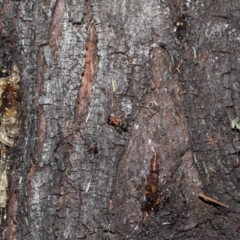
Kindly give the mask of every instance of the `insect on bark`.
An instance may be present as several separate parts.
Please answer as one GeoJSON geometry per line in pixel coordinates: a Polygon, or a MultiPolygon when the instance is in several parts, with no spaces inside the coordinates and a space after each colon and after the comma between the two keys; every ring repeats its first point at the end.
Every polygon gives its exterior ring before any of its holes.
{"type": "Polygon", "coordinates": [[[108,118],[108,124],[112,125],[119,133],[125,132],[129,132],[128,131],[129,124],[124,120],[126,119],[120,118],[116,118],[115,116],[111,115],[108,118]]]}

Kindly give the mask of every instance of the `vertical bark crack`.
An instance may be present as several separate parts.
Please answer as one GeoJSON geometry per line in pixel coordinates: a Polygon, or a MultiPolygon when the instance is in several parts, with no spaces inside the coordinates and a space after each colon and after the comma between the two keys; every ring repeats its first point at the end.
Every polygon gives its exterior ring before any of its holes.
{"type": "Polygon", "coordinates": [[[86,111],[86,108],[89,102],[90,96],[91,98],[92,89],[94,82],[96,74],[96,69],[98,64],[97,49],[97,36],[96,32],[95,23],[93,19],[92,19],[89,24],[88,31],[88,36],[86,52],[85,59],[85,66],[81,85],[78,96],[77,117],[79,120],[86,111]]]}
{"type": "Polygon", "coordinates": [[[46,138],[46,130],[47,132],[46,125],[46,118],[44,110],[44,108],[42,107],[39,108],[38,119],[39,119],[38,124],[38,129],[36,145],[36,150],[35,148],[37,160],[40,160],[40,156],[41,156],[43,148],[46,138]]]}

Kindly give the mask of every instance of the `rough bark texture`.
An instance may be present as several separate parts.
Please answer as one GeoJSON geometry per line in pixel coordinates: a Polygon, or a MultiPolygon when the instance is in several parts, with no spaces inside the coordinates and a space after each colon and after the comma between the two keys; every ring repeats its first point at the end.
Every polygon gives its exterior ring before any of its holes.
{"type": "Polygon", "coordinates": [[[21,103],[19,107],[21,123],[21,133],[14,147],[8,150],[10,168],[9,173],[8,206],[2,210],[1,239],[36,240],[79,239],[240,239],[239,216],[239,185],[240,177],[239,156],[240,146],[239,131],[231,129],[231,121],[240,116],[240,84],[239,80],[240,30],[239,24],[240,4],[238,0],[230,1],[202,0],[196,1],[184,0],[101,0],[61,0],[27,1],[1,0],[0,24],[2,41],[7,44],[20,71],[21,79],[21,103]],[[107,123],[110,114],[126,120],[129,125],[129,132],[121,131],[121,126],[116,129],[107,123]],[[226,208],[202,201],[199,197],[199,192],[230,206],[226,208]],[[153,185],[159,187],[151,198],[150,183],[154,175],[153,185]],[[156,155],[159,167],[154,173],[151,163],[156,155]]]}

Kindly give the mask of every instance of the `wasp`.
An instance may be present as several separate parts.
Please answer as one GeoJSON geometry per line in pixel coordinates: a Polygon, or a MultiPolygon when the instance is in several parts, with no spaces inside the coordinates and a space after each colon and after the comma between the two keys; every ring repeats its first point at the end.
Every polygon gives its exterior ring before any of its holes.
{"type": "Polygon", "coordinates": [[[108,124],[112,125],[119,133],[126,132],[130,131],[129,130],[129,124],[124,120],[126,119],[120,118],[116,118],[115,116],[111,115],[108,118],[108,124]]]}

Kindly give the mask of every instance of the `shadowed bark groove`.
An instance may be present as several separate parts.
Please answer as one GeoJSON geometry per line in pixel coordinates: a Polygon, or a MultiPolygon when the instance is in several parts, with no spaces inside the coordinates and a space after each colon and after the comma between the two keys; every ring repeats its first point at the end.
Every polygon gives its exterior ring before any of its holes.
{"type": "Polygon", "coordinates": [[[14,147],[8,150],[9,160],[9,178],[8,205],[1,210],[1,239],[35,240],[76,239],[142,239],[240,239],[239,218],[239,155],[240,143],[238,130],[231,129],[231,121],[240,117],[239,50],[239,28],[240,6],[239,1],[229,1],[201,0],[197,1],[181,0],[122,1],[116,0],[63,0],[25,1],[3,0],[0,4],[1,40],[9,46],[14,61],[20,69],[21,81],[21,133],[14,147]],[[128,125],[128,131],[122,131],[107,123],[109,115],[113,115],[128,125]],[[219,202],[203,201],[202,195],[219,202]]]}
{"type": "Polygon", "coordinates": [[[46,141],[46,134],[47,130],[46,123],[46,116],[43,108],[39,108],[38,117],[38,133],[36,135],[36,144],[35,157],[35,161],[41,161],[41,157],[45,141],[46,141]]]}

